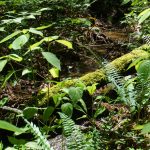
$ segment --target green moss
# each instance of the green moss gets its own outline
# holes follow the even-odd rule
[[[63,87],[67,87],[74,86],[78,80],[82,81],[85,85],[90,85],[94,83],[99,82],[99,83],[104,80],[106,80],[105,72],[103,68],[101,69],[99,69],[94,72],[88,73],[87,74],[83,76],[78,79],[67,80],[63,81],[56,85],[55,85],[48,90],[48,88],[44,89],[44,95],[40,100],[39,98],[38,103],[40,106],[46,104],[49,99],[49,97],[51,97],[55,94],[60,92],[60,91]],[[132,51],[131,52],[120,57],[111,62],[111,64],[115,66],[119,71],[124,72],[128,66],[131,62],[134,59],[142,56],[143,57],[149,57],[150,55],[147,51],[141,50],[144,49],[149,49],[150,47],[150,46],[146,45],[144,45]],[[42,92],[40,93],[39,91],[39,95],[43,93]]]

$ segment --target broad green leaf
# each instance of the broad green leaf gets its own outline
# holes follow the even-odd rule
[[[8,139],[11,144],[22,145],[23,144],[24,145],[27,141],[23,139],[16,139],[18,138],[8,136]]]
[[[132,0],[123,0],[122,4],[120,5],[124,5],[130,2]]]
[[[139,14],[138,17],[140,17],[148,13],[149,11],[150,13],[150,8],[148,8],[146,9]]]
[[[105,107],[101,107],[97,109],[94,115],[94,119],[95,118],[99,117],[97,116],[103,113],[106,109]]]
[[[133,130],[139,130],[143,129],[144,126],[142,125],[138,125],[140,124],[136,125],[133,127]]]
[[[5,31],[5,27],[0,27],[0,32],[4,32]]]
[[[7,60],[0,60],[0,72],[1,72],[7,63]]]
[[[79,111],[80,111],[85,114],[85,110],[80,106],[76,104],[75,103],[74,108]]]
[[[44,41],[49,42],[55,40],[59,38],[59,36],[49,36],[51,37],[46,37],[45,36]]]
[[[0,1],[0,6],[7,4],[6,3],[6,1]]]
[[[70,103],[65,103],[61,105],[61,111],[69,117],[71,117],[73,112],[73,105]]]
[[[31,70],[26,68],[26,70],[25,68],[22,72],[22,76],[23,76],[32,72]]]
[[[25,18],[22,17],[17,18],[13,19],[13,23],[21,23],[21,21]]]
[[[54,107],[50,106],[46,108],[43,114],[43,119],[44,121],[48,121],[50,118],[50,117],[54,111],[56,109]]]
[[[65,94],[66,93],[62,93],[60,94],[58,93],[56,94],[52,97],[55,104],[55,107],[57,107],[60,103],[62,99],[63,96],[64,98]]]
[[[42,146],[41,148],[37,142],[27,142],[25,145],[27,149],[32,150],[42,150]]]
[[[146,134],[150,133],[150,122],[148,123],[143,125],[143,128],[141,132],[142,134]]]
[[[38,108],[36,107],[27,107],[23,110],[23,114],[26,119],[30,119],[31,118],[38,112]]]
[[[148,12],[140,17],[139,18],[139,22],[138,20],[139,24],[140,24],[144,22],[149,16],[150,18],[150,11]]]
[[[20,62],[24,59],[16,54],[11,54],[7,56],[9,57],[7,58],[9,58],[16,61]]]
[[[42,30],[50,27],[54,24],[49,24],[51,25],[37,27],[36,29],[38,30]]]
[[[44,39],[40,40],[42,41],[37,42],[30,46],[30,50],[34,50],[36,48],[44,42]]]
[[[53,68],[48,71],[51,73],[51,74],[53,78],[58,78],[59,76],[59,69],[57,68]]]
[[[52,9],[48,7],[49,8],[43,8],[37,11],[38,12],[40,12],[48,10],[52,10]]]
[[[38,42],[37,42],[34,44],[30,46],[30,50],[33,50],[43,43],[45,41],[46,42],[50,42],[56,39],[58,39],[59,36],[53,36],[49,37],[46,37],[41,40]]]
[[[15,50],[21,49],[22,47],[23,46],[28,42],[29,38],[29,34],[25,34],[27,35],[22,35],[15,39],[12,44],[12,48]]]
[[[66,40],[56,40],[57,42],[62,44],[68,47],[68,49],[73,49],[72,44],[72,43]]]
[[[61,70],[60,64],[60,60],[57,58],[55,54],[48,52],[42,52],[43,57],[52,65],[60,70]]]
[[[30,27],[29,32],[42,36],[43,36],[43,33],[42,32],[37,30],[38,29],[32,28],[31,29]]]
[[[1,43],[5,42],[9,40],[17,35],[23,31],[18,30],[20,31],[16,31],[8,36],[1,40],[0,43]]]
[[[36,19],[36,17],[32,14],[28,16],[25,16],[25,19]]]
[[[97,83],[96,83],[91,86],[87,86],[87,89],[90,95],[93,95],[96,90],[96,87]]]
[[[4,150],[19,150],[13,147],[8,147]]]
[[[22,32],[24,34],[25,34],[30,30],[28,29],[23,29]]]
[[[3,88],[6,84],[7,82],[15,72],[16,71],[10,71],[5,77],[1,87]]]
[[[75,105],[75,103],[77,103],[81,98],[82,100],[83,91],[84,90],[78,87],[70,87],[69,90],[68,95],[69,93],[69,96]]]
[[[1,120],[0,121],[0,129],[2,129],[14,132],[22,132],[22,129],[19,128],[8,122]]]
[[[4,143],[0,142],[0,150],[3,150],[4,146],[3,148],[3,144]]]
[[[133,67],[134,66],[136,66],[140,61],[144,59],[144,57],[140,57],[135,60],[133,60],[133,62],[128,66],[127,70]]]
[[[85,112],[87,112],[87,108],[85,103],[83,99],[79,99],[79,101],[81,104]]]
[[[149,77],[150,79],[150,60],[145,60],[143,61],[142,61],[137,69],[138,76],[143,79],[144,79],[145,82]]]
[[[5,97],[1,99],[0,102],[0,107],[4,106],[9,100],[8,97]]]

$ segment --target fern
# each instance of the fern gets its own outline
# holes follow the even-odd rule
[[[150,45],[150,34],[146,35],[144,35],[142,36],[143,40],[147,43],[146,44]]]
[[[42,149],[45,150],[53,150],[53,148],[51,148],[49,142],[47,140],[42,134],[37,126],[31,122],[30,123],[27,119],[23,118],[25,122],[26,122],[28,127],[31,131],[31,132],[35,137],[37,139],[37,143],[40,147],[41,146]]]
[[[105,62],[103,63],[108,65],[106,65],[104,66],[106,73],[107,77],[109,81],[110,82],[114,84],[118,93],[121,98],[121,100],[122,100],[126,103],[127,103],[126,100],[126,96],[124,87],[123,80],[122,76],[118,73],[118,71],[113,65],[109,64],[107,64],[106,60]]]
[[[111,64],[107,64],[106,60],[104,63],[105,65],[104,67],[106,71],[106,75],[107,75],[109,81],[115,85],[116,89],[116,90],[118,93],[120,100],[124,102],[126,105],[130,106],[131,111],[134,111],[137,104],[136,103],[135,96],[135,92],[133,83],[131,82],[128,83],[126,87],[125,84],[126,83],[122,76],[121,76],[116,68]]]
[[[81,131],[79,127],[80,126],[75,125],[74,121],[64,114],[63,113],[59,113],[60,116],[62,120],[63,130],[64,128],[64,134],[66,137],[66,141],[67,149],[70,150],[94,150],[93,140],[91,139],[87,140],[84,135]]]
[[[136,87],[137,93],[137,100],[140,104],[144,105],[148,103],[149,102],[150,94],[150,60],[143,60],[140,64],[137,70],[137,83]]]

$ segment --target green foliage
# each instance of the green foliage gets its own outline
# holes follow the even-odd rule
[[[9,0],[4,1],[0,1],[0,22],[0,45],[1,49],[0,56],[0,81],[2,89],[0,91],[7,97],[2,97],[0,101],[0,109],[17,112],[17,116],[9,112],[9,119],[17,122],[16,126],[6,121],[0,119],[0,129],[16,133],[8,137],[8,144],[14,145],[8,148],[3,139],[0,143],[0,149],[4,148],[9,149],[35,149],[52,150],[52,149],[47,139],[57,134],[61,134],[59,129],[63,128],[63,133],[66,138],[66,143],[67,149],[74,150],[128,149],[142,147],[145,143],[145,134],[149,133],[149,122],[141,114],[148,109],[150,93],[150,61],[143,58],[138,59],[129,66],[130,70],[134,65],[138,74],[125,77],[121,76],[115,67],[108,65],[105,66],[106,74],[108,81],[112,83],[113,87],[112,91],[117,93],[115,99],[113,94],[109,95],[109,89],[107,83],[99,89],[99,83],[87,86],[80,82],[76,82],[74,86],[64,88],[63,83],[59,86],[63,89],[52,97],[48,96],[49,102],[45,107],[40,108],[36,106],[37,99],[36,95],[39,85],[35,91],[32,91],[32,86],[37,86],[31,84],[29,91],[33,92],[32,99],[34,100],[26,107],[26,101],[20,102],[16,104],[12,104],[13,95],[14,86],[18,91],[23,87],[18,87],[19,80],[29,80],[29,85],[32,80],[40,84],[42,78],[42,83],[48,80],[45,86],[49,88],[58,82],[51,82],[51,77],[49,77],[49,73],[58,81],[59,73],[62,69],[61,55],[67,53],[78,53],[75,42],[79,36],[83,37],[83,30],[86,28],[96,34],[102,34],[98,27],[91,27],[91,23],[87,9],[94,1],[88,0]],[[131,12],[126,15],[126,22],[134,26],[142,24],[142,33],[141,37],[146,33],[147,36],[149,32],[148,24],[150,15],[148,6],[150,1],[144,0],[124,0],[123,4],[132,3]],[[33,134],[33,137],[24,140],[22,133],[26,136]],[[107,0],[101,3],[107,5],[107,1],[111,5],[115,2]],[[80,125],[77,125],[73,119],[80,120]],[[143,124],[136,130],[133,125]],[[15,109],[16,105],[23,111]],[[6,103],[13,108],[5,107]],[[24,126],[26,123],[26,127],[22,128],[17,126]],[[12,94],[7,95],[7,90]],[[11,115],[16,116],[11,119]],[[141,133],[136,131],[141,129]],[[9,80],[13,81],[7,84]],[[106,88],[107,92],[103,92]]]
[[[94,150],[93,141],[92,139],[86,139],[85,135],[82,133],[77,125],[75,125],[74,121],[69,118],[65,115],[61,113],[59,113],[60,116],[62,120],[63,130],[64,128],[64,134],[66,137],[66,141],[67,149],[70,150],[74,149],[75,150]]]
[[[1,120],[0,121],[0,128],[3,129],[11,131],[16,132],[22,133],[24,131],[19,128],[5,121]]]

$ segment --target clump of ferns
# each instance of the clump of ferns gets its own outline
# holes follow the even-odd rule
[[[135,87],[136,91],[136,99],[139,105],[138,110],[139,108],[139,113],[141,109],[142,110],[144,107],[149,105],[150,97],[150,59],[148,60],[144,60],[139,63],[139,66],[137,66],[137,70],[136,85]]]
[[[60,116],[62,120],[63,129],[63,133],[66,138],[66,145],[68,150],[93,150],[97,149],[98,150],[100,146],[99,145],[100,142],[97,140],[99,140],[99,136],[97,132],[96,133],[96,129],[91,132],[90,134],[90,132],[86,134],[82,133],[78,125],[74,124],[76,123],[66,115],[62,113],[59,113]]]
[[[108,80],[110,82],[115,85],[115,90],[117,91],[118,95],[118,97],[116,101],[121,101],[125,104],[129,106],[132,111],[134,111],[136,105],[135,94],[134,87],[132,82],[129,82],[125,87],[125,80],[120,74],[116,68],[111,64],[107,64],[107,62],[105,62],[105,69]]]
[[[123,78],[115,67],[111,64],[107,64],[107,62],[104,62],[105,66],[106,74],[109,81],[110,82],[114,84],[118,95],[117,101],[121,101],[125,104],[130,107],[131,112],[135,112],[137,110],[141,110],[143,106],[148,104],[150,96],[150,60],[143,60],[139,66],[137,70],[137,75],[135,78],[131,78],[131,76],[126,76],[128,77]]]

